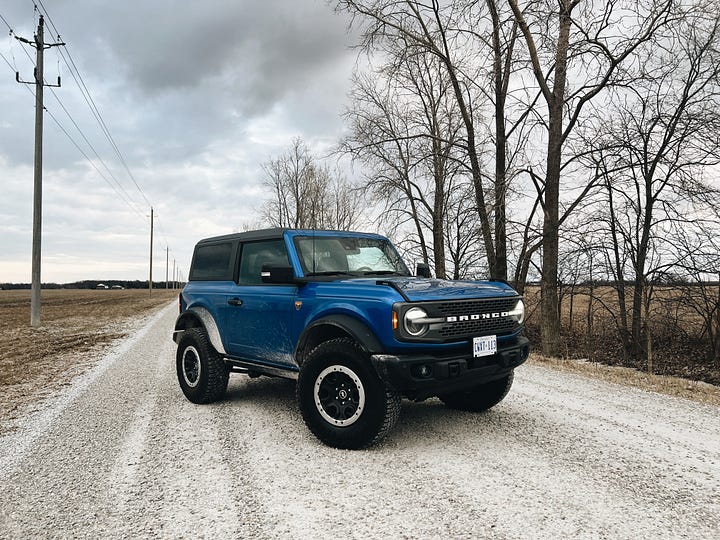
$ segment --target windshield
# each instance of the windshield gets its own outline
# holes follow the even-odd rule
[[[355,276],[374,275],[399,275],[406,276],[410,275],[409,271],[391,243],[387,239],[372,238],[325,236],[297,236],[294,241],[306,276],[321,275],[351,275]]]

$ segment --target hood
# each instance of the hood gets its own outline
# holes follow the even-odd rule
[[[480,281],[456,281],[410,277],[412,278],[387,277],[389,278],[368,280],[381,285],[388,285],[399,291],[411,301],[434,301],[481,298],[517,296],[517,292],[508,285],[502,282]]]

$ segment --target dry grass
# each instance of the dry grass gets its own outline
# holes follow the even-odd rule
[[[30,328],[30,291],[0,291],[0,433],[8,429],[12,420],[45,396],[70,383],[72,378],[92,367],[102,355],[108,344],[127,335],[137,320],[171,301],[178,292],[162,290],[153,290],[152,295],[146,290],[42,290],[41,328]]]
[[[609,286],[599,286],[592,289],[593,300],[591,305],[588,286],[578,286],[575,291],[572,313],[570,309],[570,288],[566,287],[561,310],[561,356],[635,369],[641,371],[651,371],[656,374],[706,382],[720,387],[720,362],[713,359],[712,347],[706,331],[705,322],[687,301],[687,297],[701,293],[700,287],[676,286],[656,286],[648,325],[651,331],[652,345],[652,364],[648,365],[646,354],[633,356],[624,348],[619,328],[619,306],[615,290]],[[540,320],[540,287],[528,287],[525,292],[526,305],[528,310],[525,333],[531,340],[536,350],[541,349]],[[708,286],[704,292],[713,296],[718,294],[717,286]],[[645,321],[644,319],[640,347],[646,348]],[[634,288],[627,286],[628,303]]]
[[[670,376],[653,375],[625,367],[609,366],[600,363],[569,359],[551,358],[536,354],[531,354],[528,364],[549,367],[560,371],[574,373],[615,383],[686,399],[715,406],[720,406],[720,387],[706,383]]]

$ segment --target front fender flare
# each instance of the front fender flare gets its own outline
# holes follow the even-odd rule
[[[205,331],[213,347],[219,354],[223,355],[227,354],[224,348],[221,338],[218,326],[210,311],[203,307],[192,307],[183,312],[176,321],[172,339],[178,344],[186,329],[196,327],[202,327]]]
[[[322,341],[344,334],[355,340],[364,351],[370,354],[380,353],[384,350],[379,340],[366,323],[348,315],[342,314],[336,314],[323,317],[310,324],[303,332],[299,339],[296,347],[295,356],[298,365],[302,364],[304,354]]]

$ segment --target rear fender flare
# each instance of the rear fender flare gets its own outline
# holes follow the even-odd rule
[[[205,307],[193,307],[183,312],[176,321],[173,337],[174,341],[178,342],[186,329],[196,327],[200,327],[204,329],[212,346],[219,354],[223,355],[227,354],[224,348],[217,323],[211,313]]]

